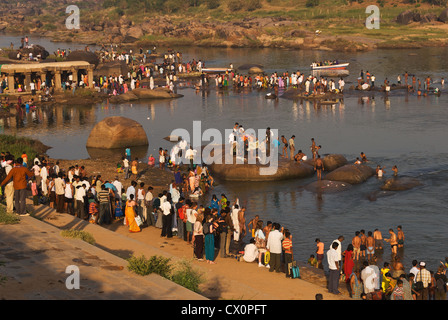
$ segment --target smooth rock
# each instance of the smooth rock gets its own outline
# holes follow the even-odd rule
[[[338,168],[331,172],[325,175],[326,180],[338,181],[342,181],[346,182],[350,184],[358,184],[364,182],[369,178],[375,175],[375,170],[367,165],[359,164],[348,164]]]
[[[89,135],[86,146],[88,148],[110,149],[119,148],[124,148],[128,146],[143,146],[148,145],[148,139],[145,131],[141,124],[131,119],[119,116],[113,116],[104,119],[96,124]]]
[[[384,184],[381,188],[381,190],[388,191],[400,191],[409,190],[415,187],[422,185],[422,183],[417,179],[410,177],[394,177],[386,180]]]

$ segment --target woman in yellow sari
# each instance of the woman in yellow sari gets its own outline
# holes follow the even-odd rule
[[[134,196],[132,193],[130,196],[130,200],[126,201],[125,216],[126,221],[126,225],[129,226],[129,231],[134,233],[136,232],[140,232],[141,230],[137,223],[135,219],[136,214],[134,208],[136,206],[136,202],[134,200]]]

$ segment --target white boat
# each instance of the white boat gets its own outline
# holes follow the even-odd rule
[[[346,69],[349,65],[349,63],[340,63],[336,64],[319,66],[315,63],[313,63],[312,65],[311,63],[311,68],[313,71],[328,70],[346,70]]]
[[[201,71],[204,73],[212,74],[216,74],[229,72],[229,73],[233,70],[229,68],[203,68]]]

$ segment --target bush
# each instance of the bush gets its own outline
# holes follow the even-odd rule
[[[230,11],[234,12],[243,9],[244,3],[242,0],[229,0],[227,3],[227,7]]]
[[[89,233],[85,231],[79,230],[63,230],[61,233],[62,236],[68,238],[72,238],[79,239],[93,245],[94,243],[95,245],[95,241],[92,235]]]
[[[170,264],[171,260],[170,258],[166,258],[159,256],[151,256],[148,260],[143,255],[139,257],[133,256],[127,260],[129,264],[127,269],[137,274],[144,276],[153,273],[157,274],[186,288],[195,292],[199,292],[199,286],[203,281],[202,274],[196,270],[192,268],[191,264],[188,261],[182,260],[174,267]]]
[[[20,217],[14,214],[10,214],[6,212],[6,208],[4,205],[0,205],[0,224],[16,224],[20,223]]]
[[[253,11],[262,7],[261,2],[260,0],[246,0],[245,3],[244,8],[248,11]]]
[[[215,9],[219,7],[220,5],[220,0],[206,0],[205,2],[208,9]]]
[[[199,292],[199,286],[203,281],[201,273],[196,270],[192,268],[191,264],[187,261],[183,260],[178,263],[178,267],[171,277],[171,280],[176,283],[194,292]]]
[[[132,256],[132,257],[128,259],[129,264],[128,269],[138,274],[143,276],[148,275],[152,273],[155,273],[165,278],[169,278],[171,272],[171,268],[170,263],[171,259],[158,256],[151,256],[148,261],[143,255],[140,257],[136,257]]]
[[[319,5],[319,0],[307,0],[306,3],[306,7],[314,7]]]

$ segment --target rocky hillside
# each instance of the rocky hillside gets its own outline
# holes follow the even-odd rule
[[[438,18],[447,12],[440,7],[403,4],[410,1],[392,1],[381,8],[381,19],[389,28],[374,33],[365,28],[365,9],[369,3],[344,0],[327,0],[313,1],[317,6],[308,6],[310,1],[304,0],[255,0],[81,0],[74,1],[26,0],[3,0],[4,4],[0,9],[0,31],[25,35],[37,34],[50,37],[57,41],[73,41],[93,44],[156,45],[178,46],[183,45],[226,47],[275,47],[304,49],[313,48],[348,51],[363,51],[374,47],[393,32],[395,44],[400,41],[400,34],[406,35],[403,40],[414,42],[414,38],[422,39],[421,35],[429,33],[421,26],[430,25],[437,29],[433,37],[441,38],[437,45],[445,45],[448,38],[446,31],[438,32],[444,22]],[[76,4],[80,10],[80,29],[67,29],[65,23],[70,14],[66,12],[67,5]],[[314,33],[318,29],[324,31],[318,36]],[[412,12],[403,15],[403,11]]]

